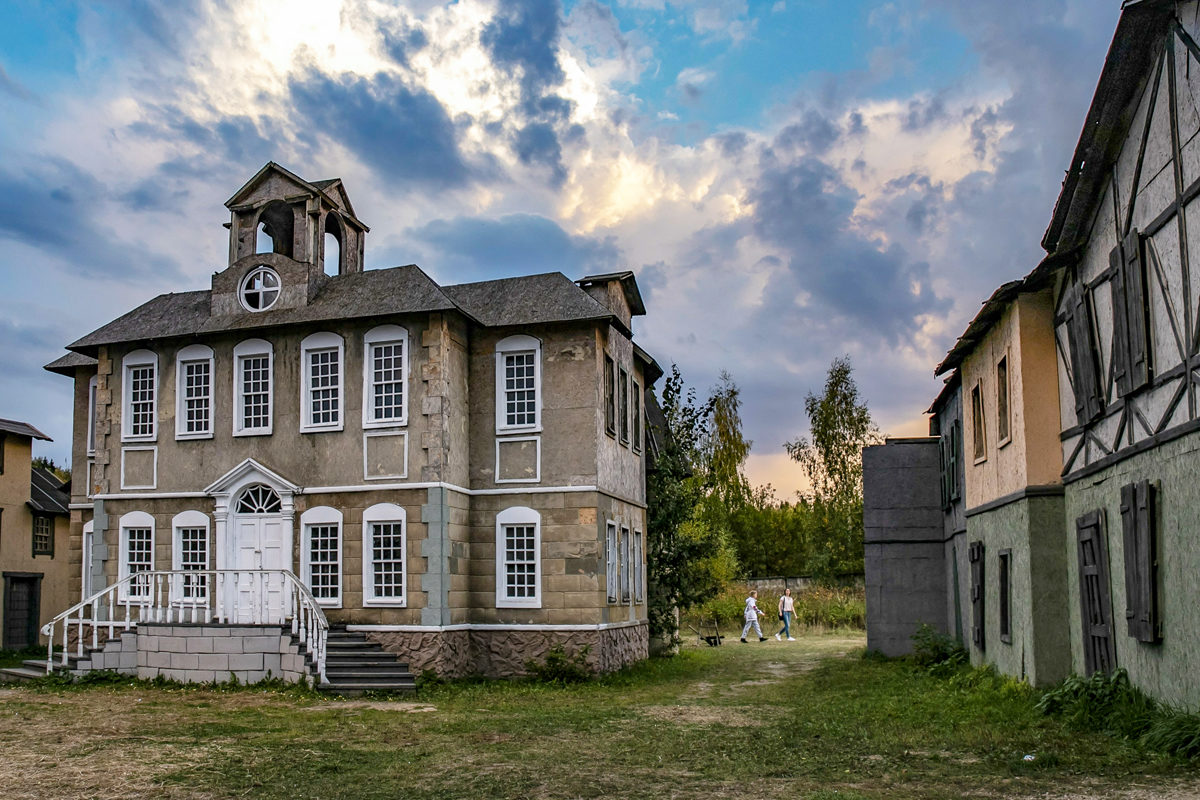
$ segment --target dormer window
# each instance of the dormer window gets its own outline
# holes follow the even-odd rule
[[[253,270],[244,278],[239,291],[239,295],[242,305],[251,312],[265,311],[274,305],[280,295],[281,283],[278,274],[270,268],[265,266],[259,266]]]

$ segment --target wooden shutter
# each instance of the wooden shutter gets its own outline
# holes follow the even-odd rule
[[[1104,405],[1100,392],[1091,310],[1086,291],[1073,284],[1069,290],[1066,302],[1066,319],[1077,420],[1082,425],[1092,421],[1104,411]]]
[[[1108,579],[1106,544],[1104,532],[1102,511],[1093,511],[1077,519],[1077,531],[1082,631],[1086,676],[1098,672],[1110,673],[1115,667],[1115,657],[1112,640],[1111,603]]]
[[[1157,586],[1156,532],[1154,525],[1154,487],[1147,479],[1137,483],[1123,486],[1121,490],[1121,508],[1125,561],[1126,609],[1128,634],[1140,642],[1153,643],[1159,641]]]
[[[951,427],[950,456],[950,496],[952,501],[960,498],[959,470],[960,456],[962,446],[961,437],[961,419],[955,419]]]
[[[946,511],[950,506],[949,469],[949,458],[948,453],[949,439],[949,435],[944,435],[939,438],[939,461],[941,484],[940,482],[941,494],[941,508]]]
[[[1122,248],[1119,244],[1111,250],[1109,258],[1113,276],[1110,281],[1113,321],[1111,352],[1114,378],[1119,396],[1123,397],[1131,392],[1131,386],[1129,365],[1130,351],[1127,327],[1128,316],[1126,306],[1125,260]]]
[[[968,555],[971,579],[970,592],[972,611],[972,641],[980,651],[985,651],[986,645],[984,611],[984,552],[985,548],[982,540],[969,544]]]
[[[1126,238],[1123,247],[1124,262],[1123,277],[1125,307],[1127,324],[1128,368],[1129,391],[1134,391],[1148,384],[1150,379],[1148,344],[1149,340],[1144,249],[1144,239],[1135,227]]]

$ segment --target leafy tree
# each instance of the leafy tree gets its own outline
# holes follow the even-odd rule
[[[808,567],[813,574],[827,578],[844,571],[861,571],[863,563],[862,450],[867,445],[879,443],[882,437],[858,391],[852,375],[852,367],[848,355],[832,361],[821,396],[810,393],[805,398],[805,408],[810,424],[811,440],[803,437],[784,445],[790,456],[801,464],[811,484],[809,505],[814,518]]]
[[[714,444],[711,424],[713,401],[699,405],[693,389],[686,388],[676,365],[664,382],[661,404],[667,430],[654,432],[659,445],[652,470],[647,475],[648,514],[647,533],[648,581],[648,611],[651,637],[675,641],[677,634],[676,609],[686,609],[715,596],[722,584],[736,575],[736,559],[727,544],[727,534],[708,499],[713,493],[714,480],[710,462],[713,450],[724,452],[725,444]]]
[[[53,473],[61,481],[66,481],[70,479],[70,473],[69,464],[66,468],[58,466],[53,459],[45,456],[37,456],[32,459],[31,466],[34,469],[46,469]]]
[[[818,396],[810,392],[805,398],[805,410],[810,422],[812,440],[803,437],[784,444],[789,455],[801,464],[811,484],[814,496],[827,500],[846,501],[861,500],[862,486],[862,447],[881,442],[882,437],[859,393],[853,378],[849,355],[833,359],[826,379],[823,394]]]

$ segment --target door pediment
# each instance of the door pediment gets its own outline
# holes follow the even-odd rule
[[[254,483],[260,483],[269,486],[282,496],[296,494],[302,488],[251,458],[248,458],[229,471],[205,488],[205,493],[211,496],[229,496],[244,486]]]

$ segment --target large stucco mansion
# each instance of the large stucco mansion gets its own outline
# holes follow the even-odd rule
[[[415,673],[512,675],[556,645],[582,650],[598,670],[612,670],[646,655],[644,392],[662,372],[632,338],[632,317],[646,313],[634,277],[629,271],[570,280],[560,272],[441,287],[417,266],[363,270],[365,225],[358,219],[340,180],[309,182],[270,162],[229,199],[229,264],[212,276],[210,289],[163,294],[68,345],[70,353],[46,368],[75,380],[70,552],[80,617],[97,620],[71,633],[69,641],[125,637],[124,671],[220,681],[234,662],[157,657],[190,631],[220,636],[214,626],[288,625],[313,638],[323,623],[361,633],[408,662]]]

